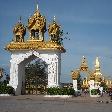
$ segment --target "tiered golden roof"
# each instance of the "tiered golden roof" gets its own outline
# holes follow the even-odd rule
[[[40,14],[39,9],[37,9],[33,16],[31,16],[28,20],[28,26],[27,26],[30,33],[30,39],[35,39],[35,38],[42,41],[44,40],[44,34],[46,31],[46,21],[45,17]]]
[[[37,50],[58,50],[62,52],[65,52],[65,50],[63,46],[58,40],[59,40],[60,40],[60,36],[59,36],[61,31],[60,29],[60,25],[57,24],[56,21],[52,21],[54,22],[50,25],[49,24],[48,31],[50,37],[51,35],[51,38],[49,40],[45,41],[44,36],[44,35],[46,31],[46,21],[45,17],[41,15],[38,8],[37,9],[33,15],[34,16],[32,16],[28,19],[28,23],[27,27],[29,32],[29,38],[25,41],[24,42],[24,37],[26,33],[26,29],[22,23],[20,22],[18,22],[15,26],[13,31],[14,35],[14,38],[12,42],[11,42],[7,45],[6,45],[5,49],[10,51],[21,50],[32,50],[30,49]],[[56,40],[54,39],[57,38],[59,39],[55,41],[52,40]]]
[[[75,80],[77,79],[80,74],[80,71],[78,70],[74,70],[76,71],[72,71],[72,79]]]
[[[80,71],[87,71],[88,69],[87,61],[85,57],[86,56],[83,56],[82,61],[80,67]]]
[[[55,15],[54,18],[53,23],[51,23],[48,27],[48,31],[49,35],[51,38],[51,40],[55,42],[56,41],[58,41],[61,35],[60,25],[57,24],[55,20]]]

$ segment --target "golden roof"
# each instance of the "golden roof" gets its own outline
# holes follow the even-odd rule
[[[26,40],[28,41],[24,41],[24,37],[26,33],[26,29],[22,23],[20,22],[18,22],[15,26],[13,31],[14,35],[14,37],[13,41],[6,45],[5,49],[10,51],[19,50],[32,50],[30,49],[35,50],[58,50],[62,52],[65,52],[65,50],[61,43],[60,44],[60,40],[58,39],[59,41],[54,41],[51,39],[50,39],[47,41],[44,40],[44,34],[46,31],[46,21],[45,17],[41,15],[39,11],[38,7],[37,5],[37,9],[33,15],[28,19],[28,23],[27,27],[29,31],[29,39]],[[57,32],[60,33],[60,29],[59,29],[60,27],[56,24],[55,20],[51,26],[52,27],[51,30],[53,27],[53,31],[56,31],[52,34],[55,35],[55,38],[59,38],[59,33],[58,35]],[[58,27],[58,31],[57,29]]]
[[[75,80],[77,79],[80,74],[80,71],[78,70],[74,71],[72,73],[72,79]]]
[[[61,43],[61,36],[63,36],[63,32],[60,30],[61,26],[55,21],[55,15],[53,21],[50,25],[49,23],[48,30],[49,35],[51,38],[51,40],[56,42]]]
[[[82,71],[87,71],[88,70],[88,66],[87,61],[84,55],[81,62],[80,69]]]
[[[60,45],[55,42],[49,41],[44,42],[46,41],[36,41],[28,40],[30,41],[22,42],[12,42],[8,44],[5,48],[5,49],[10,51],[19,50],[32,50],[30,49],[37,50],[37,49],[40,50],[60,50],[61,52],[65,52],[66,51],[63,46]]]

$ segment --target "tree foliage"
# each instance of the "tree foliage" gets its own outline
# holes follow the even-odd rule
[[[0,68],[0,78],[4,77],[3,76],[4,69],[1,67]]]
[[[25,75],[27,80],[32,80],[32,81],[34,84],[36,80],[36,83],[41,84],[43,83],[45,86],[47,83],[47,64],[43,61],[39,59],[37,60],[32,63],[28,63],[26,67],[25,68]]]
[[[81,88],[82,83],[82,79],[80,73],[77,78],[77,85],[78,83],[77,87],[79,91]]]

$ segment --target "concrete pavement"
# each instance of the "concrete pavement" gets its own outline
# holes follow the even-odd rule
[[[19,96],[14,96],[0,97],[0,112],[111,112],[112,110],[112,103],[110,102],[110,98],[108,97],[95,98],[91,98],[88,96],[77,97],[67,98],[45,98],[44,96],[28,95],[23,95]],[[98,102],[98,101],[102,101],[103,102]]]

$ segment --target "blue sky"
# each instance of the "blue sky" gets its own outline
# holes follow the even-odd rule
[[[71,40],[64,40],[64,46],[66,50],[66,54],[62,54],[62,71],[61,80],[67,82],[71,80],[71,74],[70,76],[71,71],[79,67],[80,66],[80,62],[83,55],[87,58],[90,69],[93,69],[94,63],[96,56],[99,56],[101,64],[101,69],[103,74],[105,75],[112,76],[112,49],[111,51],[112,45],[112,0],[37,0],[0,0],[0,53],[0,66],[7,68],[7,72],[9,70],[10,62],[9,63],[10,57],[10,52],[5,51],[4,48],[6,44],[12,40],[13,36],[12,30],[14,25],[18,22],[19,17],[22,16],[22,22],[26,25],[27,25],[27,21],[29,17],[33,14],[36,9],[36,4],[38,1],[40,13],[45,16],[47,21],[47,24],[51,22],[54,15],[56,16],[56,20],[61,26],[64,31],[65,32],[69,32],[68,36]],[[49,38],[48,37],[47,33],[45,38]]]

